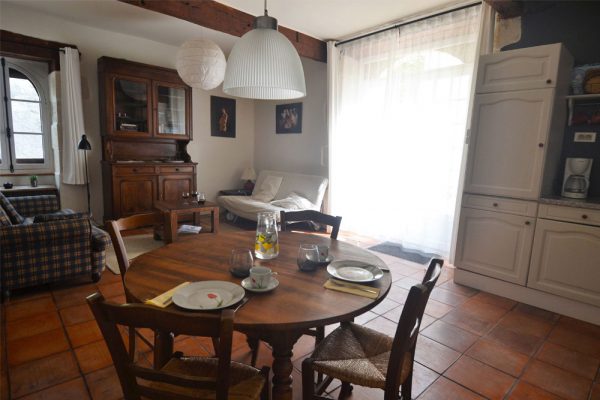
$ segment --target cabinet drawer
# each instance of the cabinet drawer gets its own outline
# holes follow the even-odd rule
[[[559,206],[541,204],[538,217],[541,218],[572,222],[596,226],[600,226],[600,210],[596,210],[580,208]]]
[[[194,168],[191,166],[161,166],[160,168],[160,172],[163,173],[193,173]]]
[[[477,77],[477,93],[487,93],[518,90],[549,88],[555,87],[558,75],[561,50],[564,51],[561,44],[547,45],[507,51],[481,56],[479,63]]]
[[[154,174],[156,169],[152,166],[116,166],[115,169],[115,175],[120,176],[125,175],[148,174]]]
[[[512,199],[466,194],[463,198],[463,202],[462,206],[465,207],[506,213],[511,214],[535,217],[538,208],[537,202]]]

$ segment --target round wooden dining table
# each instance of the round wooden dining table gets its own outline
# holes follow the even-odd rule
[[[324,267],[312,272],[301,272],[297,266],[297,256],[300,243],[310,243],[329,246],[329,253],[336,260],[354,260],[363,261],[387,269],[386,264],[378,257],[366,250],[346,242],[318,235],[293,232],[279,232],[280,256],[270,260],[256,260],[255,265],[259,264],[270,268],[277,273],[276,278],[280,283],[275,290],[263,293],[246,293],[251,299],[235,313],[234,328],[252,338],[263,340],[271,346],[274,359],[272,367],[273,375],[273,399],[292,399],[292,348],[307,328],[323,326],[351,319],[365,312],[380,303],[390,290],[392,280],[389,272],[385,272],[382,278],[369,285],[381,289],[378,297],[374,299],[323,288],[329,276]],[[210,234],[194,235],[139,256],[132,263],[125,277],[125,287],[131,296],[141,302],[154,297],[184,282],[215,280],[233,282],[239,284],[241,280],[229,274],[229,260],[232,248],[254,248],[255,231],[237,231]],[[158,346],[164,354],[171,354],[173,343],[163,337],[168,343]],[[169,308],[178,308],[173,304]]]

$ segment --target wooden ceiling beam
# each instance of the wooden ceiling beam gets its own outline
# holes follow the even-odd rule
[[[160,1],[144,0],[118,0],[122,2],[174,17],[215,30],[239,37],[252,29],[254,16],[212,0],[164,0]],[[279,31],[287,37],[295,47],[300,55],[317,61],[326,62],[326,43],[315,38],[279,25]]]

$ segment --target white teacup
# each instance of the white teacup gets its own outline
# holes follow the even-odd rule
[[[261,289],[267,288],[271,280],[273,273],[271,269],[266,267],[260,266],[255,266],[250,269],[250,276],[252,288]]]

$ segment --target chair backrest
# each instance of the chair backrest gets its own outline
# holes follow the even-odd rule
[[[170,311],[140,304],[121,304],[108,303],[100,293],[95,293],[87,297],[87,301],[96,319],[110,352],[126,399],[140,399],[140,397],[155,399],[193,399],[183,394],[171,392],[166,389],[151,387],[149,384],[159,382],[186,388],[215,390],[217,400],[227,400],[230,381],[230,369],[234,310],[224,310],[220,313],[185,313],[177,311]],[[193,336],[219,338],[217,377],[198,377],[148,368],[132,363],[119,330],[118,325],[144,328]]]
[[[342,218],[339,216],[333,216],[313,210],[304,210],[300,211],[281,211],[280,216],[281,229],[286,231],[286,223],[290,222],[311,221],[320,224],[331,226],[332,228],[330,237],[333,239],[337,239]]]
[[[111,238],[119,267],[121,277],[124,281],[125,274],[129,266],[129,260],[121,233],[121,231],[161,224],[163,221],[162,214],[158,213],[148,213],[144,214],[140,214],[115,220],[111,220],[107,221],[106,226],[108,232]]]
[[[440,275],[443,264],[443,260],[439,259],[432,259],[429,265],[422,283],[413,286],[410,290],[399,321],[393,343],[388,366],[386,384],[386,391],[395,390],[403,383],[402,380],[406,368],[412,368],[416,344],[423,315],[430,295]]]

